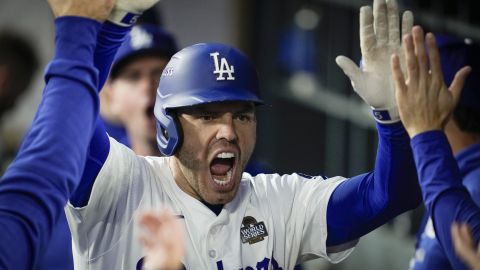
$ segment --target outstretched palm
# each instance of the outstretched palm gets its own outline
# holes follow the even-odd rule
[[[350,79],[355,90],[364,100],[369,105],[375,108],[382,109],[390,109],[395,107],[395,99],[394,90],[390,68],[390,56],[394,53],[401,56],[402,63],[405,62],[403,55],[400,35],[400,31],[398,6],[396,0],[375,0],[373,9],[367,6],[360,9],[360,41],[362,56],[362,67],[360,68],[350,59],[344,56],[337,57],[336,62]],[[402,23],[402,33],[409,33],[413,25],[413,16],[411,12],[407,11],[403,14]]]

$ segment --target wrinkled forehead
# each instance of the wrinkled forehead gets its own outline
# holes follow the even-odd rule
[[[239,101],[227,101],[225,102],[215,102],[202,104],[186,107],[178,108],[177,111],[178,113],[193,114],[205,112],[212,113],[223,113],[227,112],[236,113],[255,113],[255,106],[253,102]]]

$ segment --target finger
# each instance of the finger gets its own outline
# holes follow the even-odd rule
[[[461,238],[466,245],[473,248],[474,246],[471,230],[468,224],[461,224],[460,227],[460,234]]]
[[[460,229],[460,225],[457,223],[453,223],[451,226],[451,233],[454,246],[455,250],[457,250],[461,249],[461,242]]]
[[[376,45],[376,40],[373,25],[373,15],[371,7],[365,6],[360,9],[360,44],[362,55],[370,51]]]
[[[423,29],[419,26],[415,26],[412,30],[413,39],[415,48],[415,54],[417,58],[418,67],[420,83],[424,84],[422,88],[426,90],[428,89],[426,82],[428,78],[428,61],[426,52],[425,48],[424,35]]]
[[[453,96],[455,105],[457,104],[460,98],[461,92],[467,78],[471,72],[471,67],[467,66],[461,69],[456,73],[454,78],[449,88]]]
[[[402,20],[402,37],[404,37],[406,35],[411,33],[413,26],[414,19],[413,14],[411,11],[406,11],[403,13]]]
[[[362,72],[358,66],[350,59],[344,56],[339,56],[335,59],[337,64],[350,79],[350,80],[355,81],[358,76],[360,76]]]
[[[457,238],[458,245],[457,252],[468,264],[475,265],[477,259],[475,253],[475,249],[474,245],[471,231],[470,227],[466,224],[460,224],[458,227],[458,240]]]
[[[373,8],[374,26],[374,30],[376,37],[377,45],[384,45],[387,43],[388,39],[388,31],[387,24],[388,26],[387,17],[387,9],[385,0],[374,0]]]
[[[407,64],[407,73],[409,84],[416,85],[418,82],[418,69],[417,60],[414,52],[413,39],[411,34],[407,34],[403,39],[404,45],[404,52]]]
[[[387,4],[388,24],[389,45],[394,46],[396,46],[400,45],[400,37],[399,20],[398,5],[396,0],[387,0]]]
[[[432,78],[433,81],[440,85],[444,84],[443,72],[441,66],[440,54],[438,49],[436,45],[436,40],[433,34],[431,33],[427,33],[426,37],[426,41],[428,49],[430,67]]]
[[[395,88],[396,92],[400,92],[397,94],[402,94],[406,92],[408,88],[407,87],[405,80],[404,75],[401,69],[400,62],[398,55],[394,54],[391,58],[391,68],[395,85]]]
[[[452,240],[453,240],[454,247],[457,253],[462,255],[462,258],[467,252],[468,254],[469,247],[468,249],[469,245],[467,243],[468,241],[465,236],[462,229],[463,225],[462,224],[454,223],[451,227]]]

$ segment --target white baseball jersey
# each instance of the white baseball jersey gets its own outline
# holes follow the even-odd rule
[[[141,269],[144,253],[138,240],[139,228],[134,220],[136,211],[140,209],[159,209],[163,207],[169,207],[178,215],[182,216],[186,232],[186,256],[182,262],[186,269],[246,270],[261,269],[292,269],[298,264],[306,260],[320,257],[337,263],[348,255],[353,249],[327,255],[326,246],[327,231],[326,212],[329,198],[335,187],[345,179],[337,176],[326,180],[320,179],[309,179],[296,174],[281,176],[277,174],[252,176],[246,173],[243,174],[239,189],[233,201],[225,205],[218,217],[199,201],[183,192],[176,184],[168,164],[169,157],[141,157],[136,155],[128,148],[111,139],[110,153],[96,180],[87,206],[78,209],[69,204],[66,208],[68,221],[72,232],[75,269],[99,270],[104,269]]]

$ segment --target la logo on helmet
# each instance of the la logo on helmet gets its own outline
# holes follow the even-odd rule
[[[233,76],[234,70],[234,66],[232,65],[230,66],[227,61],[226,58],[222,57],[219,63],[218,55],[219,57],[219,52],[213,52],[215,53],[210,53],[210,56],[212,56],[214,61],[215,69],[212,74],[217,74],[217,78],[216,79],[217,81],[222,80],[220,81],[227,80],[235,80],[235,77]],[[227,75],[226,79],[225,77],[225,72]]]

